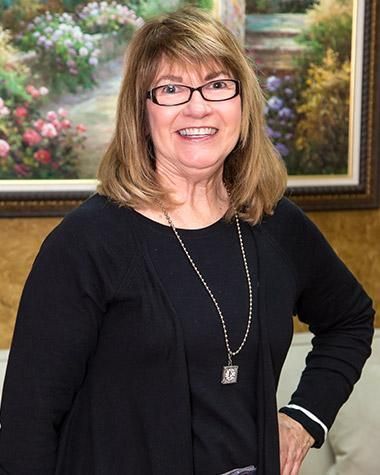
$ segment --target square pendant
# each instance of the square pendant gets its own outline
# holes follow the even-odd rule
[[[222,375],[222,379],[221,383],[224,384],[232,384],[237,382],[238,372],[238,366],[236,365],[232,365],[228,366],[224,366],[223,369]]]

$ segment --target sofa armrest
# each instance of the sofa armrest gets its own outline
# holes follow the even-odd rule
[[[378,475],[378,452],[380,444],[380,399],[379,395],[380,383],[380,330],[375,330],[372,354],[365,365],[362,375],[349,399],[340,410],[324,444],[321,449],[311,449],[305,459],[299,475],[355,475],[359,474],[372,475]],[[308,333],[298,333],[293,336],[293,341],[285,362],[278,388],[277,399],[279,407],[287,404],[298,383],[305,361],[306,355],[310,351],[312,334]]]

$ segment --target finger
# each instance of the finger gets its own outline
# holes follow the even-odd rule
[[[298,475],[300,468],[301,464],[302,463],[298,460],[294,462],[291,470],[290,475]]]

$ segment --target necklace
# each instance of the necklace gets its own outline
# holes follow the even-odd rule
[[[246,275],[249,298],[249,307],[247,327],[242,341],[237,350],[233,351],[231,349],[225,320],[219,305],[215,297],[192,258],[176,228],[166,209],[161,205],[162,210],[168,223],[172,229],[188,260],[208,293],[219,315],[223,330],[226,349],[227,351],[227,365],[223,366],[221,382],[223,384],[232,384],[237,382],[239,366],[232,363],[232,357],[237,355],[241,351],[245,344],[250,330],[253,312],[253,297],[251,281],[242,236],[238,214],[235,212],[235,219],[241,252]]]

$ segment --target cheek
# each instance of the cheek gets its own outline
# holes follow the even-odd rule
[[[240,99],[238,99],[235,104],[231,104],[231,106],[227,112],[226,110],[226,116],[227,120],[230,125],[230,130],[231,128],[235,134],[236,132],[240,133],[241,125],[242,118],[241,103]]]
[[[147,107],[147,129],[151,136],[153,141],[160,137],[164,138],[166,134],[168,134],[170,130],[170,125],[171,121],[168,115],[165,110],[157,109],[153,107]]]

